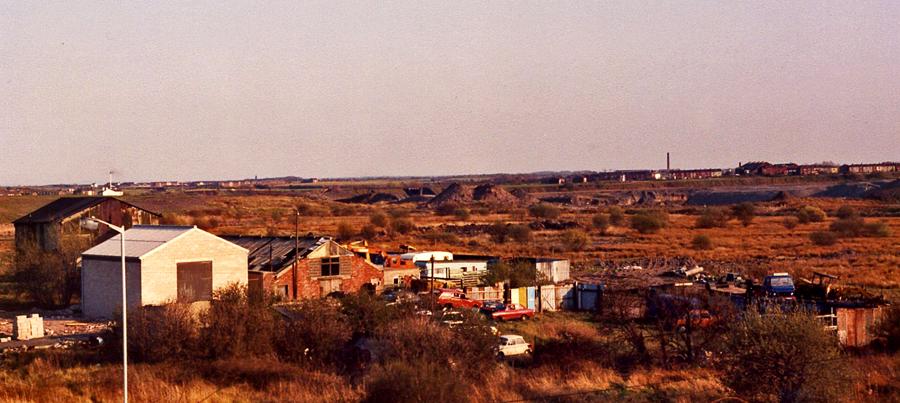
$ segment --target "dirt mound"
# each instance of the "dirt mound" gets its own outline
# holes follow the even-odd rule
[[[508,191],[501,187],[490,184],[484,184],[476,187],[473,191],[473,197],[475,201],[491,204],[516,204],[520,202],[520,199]]]
[[[447,203],[468,204],[475,202],[480,202],[488,204],[508,205],[521,203],[522,199],[514,195],[501,187],[491,184],[484,184],[476,186],[466,185],[462,185],[458,183],[453,183],[427,203],[430,206],[439,206]]]
[[[372,204],[384,202],[395,202],[401,199],[397,196],[389,193],[375,192],[370,193],[366,193],[353,196],[349,198],[341,199],[337,200],[338,202],[347,203]]]
[[[458,183],[452,183],[436,196],[428,202],[428,206],[439,206],[448,203],[466,204],[471,203],[474,199],[474,188],[470,186],[465,186]]]

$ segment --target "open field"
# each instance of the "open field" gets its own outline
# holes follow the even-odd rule
[[[670,207],[669,226],[655,234],[641,234],[627,226],[628,218],[638,208],[627,210],[626,223],[601,234],[591,228],[591,217],[606,208],[562,206],[557,221],[573,223],[590,237],[582,251],[565,250],[560,241],[563,230],[534,230],[532,241],[526,243],[506,242],[498,245],[484,229],[497,221],[527,224],[535,221],[524,207],[508,206],[489,208],[473,207],[467,217],[439,216],[430,209],[407,204],[395,205],[368,205],[346,204],[298,196],[241,196],[172,193],[141,195],[127,198],[132,202],[163,214],[167,223],[198,226],[218,234],[294,234],[295,208],[301,204],[305,210],[299,221],[300,232],[336,235],[340,224],[345,223],[357,230],[368,224],[373,211],[406,217],[418,228],[405,234],[378,227],[378,235],[368,240],[381,248],[396,250],[400,244],[414,245],[421,249],[447,249],[457,252],[508,255],[553,255],[571,258],[578,274],[588,274],[610,265],[668,260],[692,261],[715,273],[734,271],[759,277],[769,272],[784,271],[807,277],[815,270],[839,275],[844,284],[872,288],[896,295],[900,287],[900,206],[870,200],[815,198],[758,203],[758,216],[746,227],[732,219],[725,228],[697,229],[695,224],[700,208]],[[817,246],[810,241],[809,234],[814,231],[826,230],[834,218],[830,217],[823,222],[802,224],[790,230],[783,225],[784,218],[806,204],[820,207],[831,215],[842,205],[853,206],[870,221],[884,221],[890,229],[890,236],[884,237],[841,238],[835,245]],[[7,217],[16,217],[48,201],[47,197],[8,197],[0,199],[0,211]],[[12,229],[10,224],[0,224],[0,265],[8,268],[12,260]],[[709,250],[694,250],[690,242],[698,234],[708,235],[714,246]]]

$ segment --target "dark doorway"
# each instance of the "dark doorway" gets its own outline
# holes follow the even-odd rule
[[[177,264],[177,301],[180,303],[190,303],[200,301],[210,301],[212,297],[212,262],[207,261],[205,262],[189,262]]]

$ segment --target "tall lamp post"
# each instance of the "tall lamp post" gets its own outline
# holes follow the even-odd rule
[[[111,229],[119,233],[120,239],[121,267],[122,291],[122,321],[123,343],[123,399],[124,403],[128,403],[128,381],[127,346],[127,305],[126,270],[125,247],[125,230],[124,226],[116,226],[112,224],[93,217],[81,220],[81,227],[93,231],[97,230],[100,224],[104,224]]]

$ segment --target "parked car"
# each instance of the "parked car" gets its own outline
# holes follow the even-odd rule
[[[791,276],[787,273],[774,273],[774,274],[764,277],[763,288],[767,296],[788,299],[794,299],[795,287]]]
[[[523,337],[518,335],[501,335],[500,337],[497,355],[502,358],[503,357],[515,356],[532,353],[533,346],[525,341]]]
[[[483,313],[489,315],[499,310],[505,309],[505,305],[500,301],[483,301],[483,304],[480,310]]]
[[[534,310],[517,304],[507,304],[503,308],[492,313],[491,316],[494,320],[501,320],[505,321],[514,320],[527,320],[533,318],[535,314]]]
[[[440,323],[449,327],[453,328],[462,324],[465,322],[464,315],[460,312],[451,310],[443,312],[440,319]]]
[[[446,308],[467,309],[479,309],[483,304],[481,301],[468,298],[464,293],[456,291],[444,291],[439,295],[437,300],[438,304]]]

